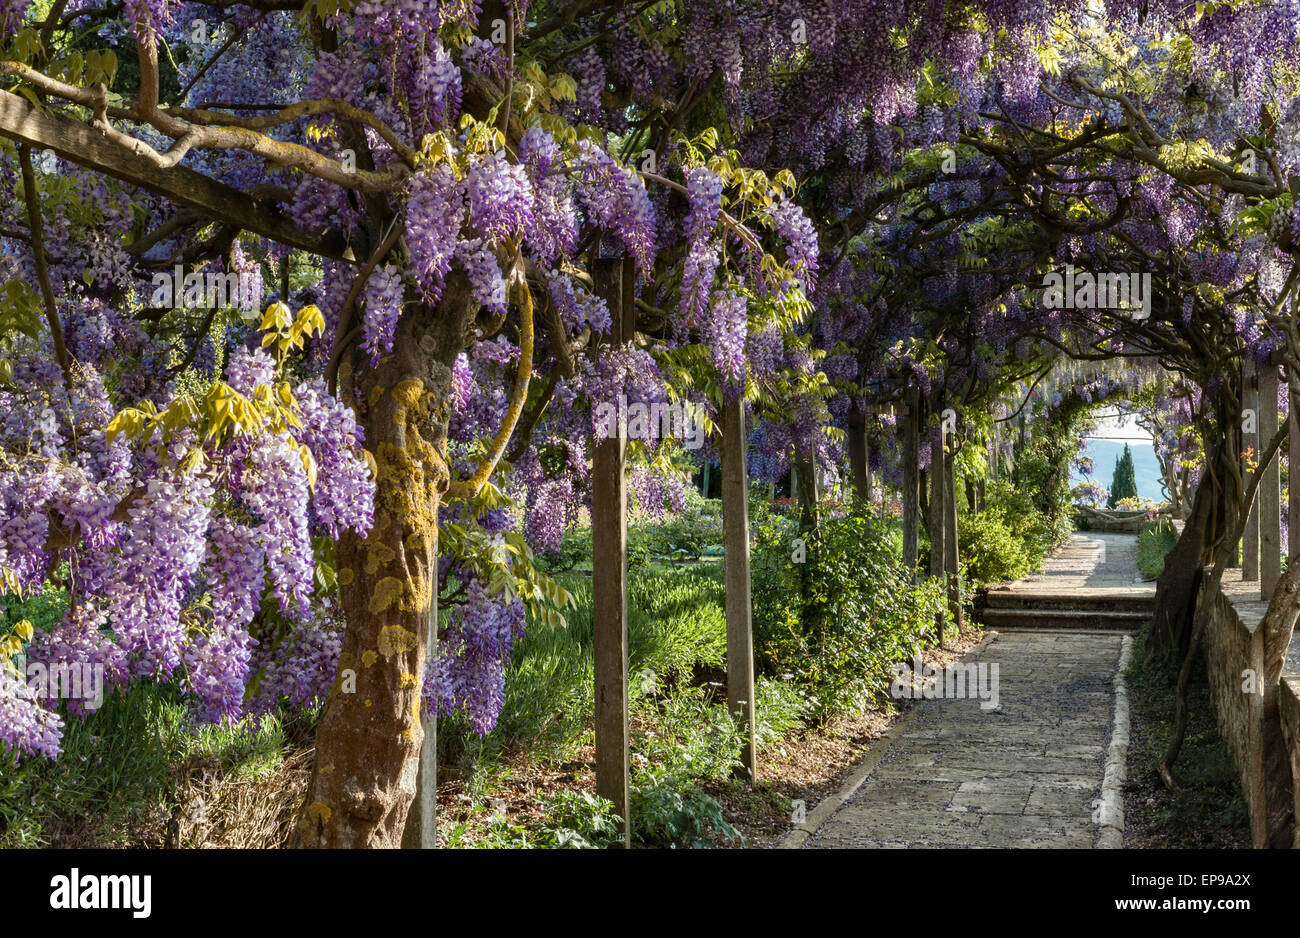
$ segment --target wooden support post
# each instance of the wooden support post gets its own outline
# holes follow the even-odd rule
[[[743,398],[723,403],[721,452],[722,464],[722,505],[724,532],[725,598],[728,693],[728,707],[742,730],[741,758],[744,776],[752,785],[756,780],[756,714],[754,698],[754,674],[747,505],[746,439]]]
[[[867,460],[867,474],[866,483],[868,504],[872,503],[874,497],[876,485],[875,473],[871,469],[872,462],[877,460],[878,447],[874,441],[868,438],[864,428],[864,439],[866,440]],[[883,499],[883,477],[881,481],[882,497]]]
[[[929,483],[929,533],[931,545],[929,571],[932,577],[944,578],[947,552],[946,541],[947,512],[946,505],[946,474],[943,442],[944,432],[941,424],[936,424],[932,430],[931,452],[928,469]],[[938,644],[942,647],[944,631],[944,617],[941,612],[937,617],[935,625]]]
[[[630,844],[627,650],[626,511],[625,462],[626,428],[620,425],[612,436],[595,442],[592,476],[593,600],[593,646],[595,685],[596,794],[612,802],[614,813],[620,818],[625,846]],[[624,261],[601,259],[595,264],[595,287],[614,315],[609,343],[622,344],[625,340],[631,295],[631,273]]]
[[[1248,350],[1243,367],[1243,407],[1255,418],[1250,422],[1251,430],[1243,433],[1243,448],[1252,448],[1257,461],[1260,454],[1260,437],[1258,429],[1259,411],[1259,395],[1255,362],[1252,354]],[[1242,580],[1247,581],[1258,581],[1260,572],[1259,557],[1259,536],[1260,530],[1259,501],[1257,497],[1252,503],[1243,533],[1242,544]],[[1247,472],[1243,466],[1243,477],[1247,477]]]
[[[417,776],[417,793],[411,804],[402,838],[402,849],[436,849],[437,741],[437,712],[422,719],[423,734]],[[430,668],[437,655],[438,627],[438,590],[436,582],[432,591],[427,641],[426,669]],[[435,556],[433,566],[436,576],[437,560]]]
[[[851,476],[856,498],[860,503],[866,503],[870,496],[870,483],[867,453],[865,418],[855,407],[850,410],[848,422],[848,439]]]
[[[1281,574],[1280,551],[1280,459],[1275,457],[1263,471],[1258,497],[1260,506],[1259,518],[1260,532],[1260,569],[1261,597],[1266,600],[1271,598]],[[1278,413],[1277,398],[1279,383],[1278,366],[1269,364],[1259,369],[1259,404],[1258,427],[1260,441],[1270,441],[1278,430]]]
[[[792,470],[792,485],[797,478],[798,486],[797,490],[800,507],[800,522],[801,530],[810,530],[815,526],[817,519],[817,506],[818,498],[816,473],[812,457],[799,452],[796,444],[795,466]]]
[[[1268,794],[1265,749],[1265,692],[1262,685],[1265,673],[1264,628],[1257,628],[1249,636],[1247,647],[1250,667],[1261,684],[1258,690],[1247,695],[1246,750],[1244,756],[1244,773],[1248,782],[1248,789],[1242,792],[1246,800],[1253,848],[1268,849]],[[1278,719],[1275,712],[1272,719]]]
[[[1288,505],[1288,558],[1295,558],[1300,551],[1300,480],[1297,476],[1296,463],[1300,461],[1300,415],[1297,411],[1297,400],[1300,396],[1300,375],[1288,375],[1287,400],[1287,410],[1289,422],[1288,435],[1289,472],[1288,485],[1289,492]],[[1292,311],[1293,321],[1300,316],[1300,293],[1292,293]],[[1297,779],[1296,801],[1300,802],[1300,779]],[[1296,841],[1300,844],[1300,821],[1296,825]]]
[[[711,462],[705,461],[702,473],[702,497],[709,498],[709,493],[711,478]]]
[[[929,465],[927,471],[929,503],[928,530],[931,546],[929,565],[930,576],[942,576],[945,556],[944,525],[945,516],[944,509],[944,459],[941,440],[942,429],[937,426],[932,428]]]
[[[1000,459],[999,424],[995,421],[992,426],[988,443],[988,463],[989,467],[988,478],[992,481],[997,481],[1000,477]]]
[[[918,564],[919,544],[919,391],[911,388],[908,392],[907,412],[902,416],[904,423],[902,465],[903,484],[900,496],[903,520],[903,564],[910,570],[914,570]]]
[[[956,496],[955,469],[955,452],[945,454],[944,467],[945,490],[944,535],[944,570],[947,581],[948,599],[953,621],[959,633],[964,629],[964,618],[961,603],[959,570],[958,511]],[[942,632],[940,636],[940,647],[944,646]]]

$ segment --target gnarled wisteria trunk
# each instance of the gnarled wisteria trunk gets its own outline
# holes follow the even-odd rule
[[[1282,727],[1279,705],[1281,675],[1296,623],[1300,616],[1300,562],[1289,566],[1281,578],[1259,627],[1263,633],[1263,672],[1261,679],[1263,694],[1259,744],[1264,785],[1265,841],[1273,849],[1287,849],[1295,846],[1296,823],[1291,750]]]
[[[433,593],[437,588],[438,506],[449,484],[445,445],[452,366],[462,347],[472,307],[464,276],[453,275],[437,308],[410,305],[399,324],[393,356],[356,373],[352,394],[366,432],[366,446],[375,458],[378,479],[374,526],[364,539],[349,535],[339,545],[339,577],[347,623],[335,686],[325,707],[316,738],[316,755],[309,792],[291,842],[297,847],[399,847],[416,787],[422,738],[421,711],[428,624]]]
[[[1206,470],[1194,496],[1192,507],[1178,541],[1165,559],[1163,571],[1157,580],[1155,609],[1147,649],[1150,658],[1176,663],[1181,662],[1189,647],[1203,569],[1212,562],[1217,542],[1234,529],[1242,495],[1239,478],[1228,464],[1229,459],[1236,461],[1240,439],[1233,433],[1230,439],[1212,445],[1206,456]]]

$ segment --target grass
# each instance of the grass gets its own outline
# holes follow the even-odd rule
[[[107,697],[100,709],[84,720],[68,720],[63,740],[63,754],[56,762],[36,757],[17,762],[9,755],[0,756],[0,847],[60,847],[159,846],[176,841],[184,828],[187,845],[206,845],[212,832],[225,826],[244,839],[253,837],[250,817],[261,814],[266,824],[282,824],[280,799],[268,806],[252,803],[282,786],[286,756],[310,734],[310,715],[287,725],[277,715],[246,719],[233,726],[194,726],[175,688],[147,683],[136,685],[125,695]]]
[[[1174,547],[1178,538],[1178,533],[1169,519],[1161,519],[1145,526],[1139,534],[1137,541],[1137,565],[1143,577],[1148,580],[1154,580],[1163,573],[1165,558]]]
[[[504,755],[525,750],[540,760],[564,761],[590,741],[594,686],[591,578],[575,572],[557,575],[558,582],[574,596],[576,608],[567,611],[565,625],[553,628],[530,620],[523,639],[516,646],[506,678],[505,701],[495,730],[483,737],[476,736],[458,716],[443,720],[439,730],[440,760],[459,763],[474,780],[469,787],[475,791],[489,785]],[[721,571],[716,564],[679,566],[651,564],[629,574],[629,694],[632,713],[649,714],[659,700],[678,687],[688,686],[700,672],[724,666],[726,642]]]

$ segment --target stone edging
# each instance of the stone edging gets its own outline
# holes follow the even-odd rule
[[[1123,787],[1126,776],[1126,759],[1130,738],[1129,699],[1124,673],[1132,659],[1133,643],[1131,635],[1124,635],[1114,681],[1115,695],[1113,730],[1107,756],[1098,813],[1101,828],[1096,844],[1098,848],[1119,849],[1123,847],[1124,816]]]
[[[853,768],[844,785],[839,791],[823,799],[813,810],[809,811],[804,822],[794,827],[776,847],[780,849],[794,849],[802,847],[830,817],[851,798],[867,779],[883,758],[894,740],[914,717],[919,707],[914,706],[904,714],[884,733],[872,743],[863,761]],[[967,657],[983,651],[998,635],[998,631],[990,631],[962,657]]]

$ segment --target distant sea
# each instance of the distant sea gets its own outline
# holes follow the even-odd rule
[[[1163,499],[1160,470],[1153,446],[1148,442],[1130,442],[1134,465],[1138,496],[1155,500]],[[1116,462],[1123,453],[1124,441],[1100,439],[1091,439],[1087,442],[1086,455],[1093,459],[1094,465],[1092,480],[1109,489],[1112,480]],[[1086,479],[1075,469],[1071,477],[1071,486]]]

